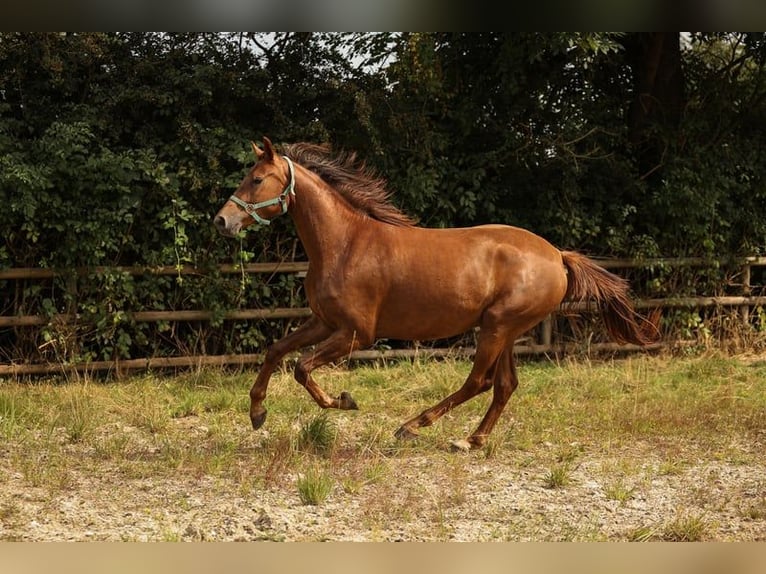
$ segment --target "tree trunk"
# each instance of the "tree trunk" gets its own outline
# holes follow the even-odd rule
[[[623,41],[627,61],[633,72],[634,97],[629,108],[627,118],[630,143],[633,147],[638,160],[639,176],[652,182],[660,179],[669,144],[677,136],[684,105],[684,79],[681,65],[680,36],[679,32],[630,33]]]

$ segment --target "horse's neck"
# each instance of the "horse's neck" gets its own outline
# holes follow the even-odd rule
[[[337,192],[327,187],[324,183],[313,181],[313,178],[304,176],[296,180],[296,191],[291,210],[291,214],[301,241],[313,266],[329,263],[342,254],[353,235],[353,226],[359,222],[358,214],[341,198]]]

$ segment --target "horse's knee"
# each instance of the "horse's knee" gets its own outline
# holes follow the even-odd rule
[[[281,359],[283,355],[280,349],[276,345],[272,345],[268,347],[264,356],[264,364],[271,365],[275,364]]]

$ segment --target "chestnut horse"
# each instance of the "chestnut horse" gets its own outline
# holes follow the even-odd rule
[[[280,214],[290,214],[310,262],[304,288],[312,314],[304,324],[268,348],[264,361],[250,392],[250,418],[254,429],[263,425],[267,412],[263,405],[271,375],[287,352],[316,345],[298,359],[294,377],[322,408],[354,409],[358,406],[347,391],[333,399],[313,380],[313,370],[373,344],[376,339],[431,340],[455,336],[479,326],[477,345],[470,374],[458,390],[404,424],[395,433],[398,438],[416,437],[418,428],[431,425],[452,408],[493,387],[493,399],[483,419],[470,437],[452,442],[454,448],[465,450],[483,446],[518,383],[513,353],[514,341],[553,312],[564,301],[594,300],[614,341],[645,345],[659,338],[654,322],[637,315],[628,296],[628,283],[578,253],[558,250],[546,240],[524,229],[503,225],[485,225],[467,228],[435,229],[421,227],[389,202],[385,183],[349,153],[331,154],[328,147],[305,143],[287,144],[279,155],[268,138],[263,137],[263,149],[252,143],[257,161],[213,221],[220,234],[231,237],[255,222],[267,225]]]

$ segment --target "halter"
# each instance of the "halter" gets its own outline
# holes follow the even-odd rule
[[[295,191],[294,186],[295,182],[293,162],[286,156],[283,156],[288,165],[289,177],[289,182],[279,196],[257,203],[252,203],[246,202],[234,195],[230,196],[229,200],[232,201],[240,207],[258,223],[264,225],[270,225],[271,221],[260,216],[256,213],[257,209],[274,205],[281,204],[281,214],[287,213],[288,207],[288,195],[295,197]]]

